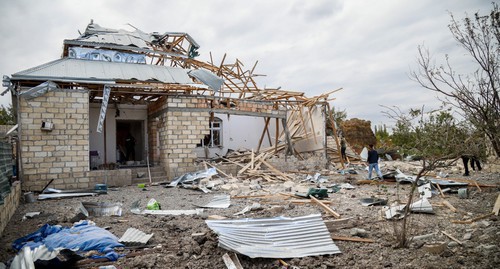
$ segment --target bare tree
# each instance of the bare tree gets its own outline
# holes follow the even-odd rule
[[[422,167],[418,173],[410,189],[407,200],[403,219],[399,226],[395,225],[395,235],[399,247],[408,247],[411,239],[409,235],[410,221],[410,206],[413,202],[416,194],[417,184],[422,177],[438,168],[444,168],[453,165],[458,156],[469,150],[465,141],[468,131],[463,125],[454,118],[449,109],[443,108],[435,111],[425,112],[424,107],[420,109],[412,109],[408,112],[404,113],[397,107],[384,107],[388,110],[382,112],[388,117],[396,121],[392,136],[393,141],[401,152],[419,157]]]
[[[424,88],[438,93],[443,96],[445,102],[457,108],[465,118],[477,129],[484,133],[489,140],[497,156],[500,157],[500,102],[499,93],[500,77],[499,73],[500,63],[500,13],[498,4],[493,3],[493,8],[489,15],[481,15],[476,13],[472,19],[467,16],[460,22],[451,14],[451,22],[449,28],[454,38],[468,53],[478,66],[474,74],[464,75],[458,74],[450,64],[448,54],[444,65],[437,66],[432,63],[428,49],[422,46],[418,46],[418,55],[417,59],[419,67],[417,71],[412,71],[410,76]]]

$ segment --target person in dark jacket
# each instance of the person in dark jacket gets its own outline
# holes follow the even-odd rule
[[[468,176],[470,175],[469,171],[469,167],[468,165],[470,158],[468,155],[462,155],[461,158],[462,159],[465,171],[466,172],[462,175],[464,176]]]
[[[470,176],[469,169],[469,162],[470,160],[470,165],[473,171],[474,170],[475,171],[477,166],[477,170],[481,172],[482,168],[478,157],[471,155],[462,155],[461,157],[463,162],[465,173],[464,172],[463,176]]]
[[[369,167],[368,179],[371,180],[372,172],[372,171],[374,168],[379,178],[382,179],[383,176],[379,168],[378,163],[379,158],[378,153],[374,148],[374,146],[373,145],[369,145],[369,148],[367,160]]]
[[[346,149],[347,147],[345,137],[342,137],[340,142],[341,146],[341,152],[342,162],[347,163]]]
[[[136,141],[134,137],[132,136],[130,132],[129,132],[127,136],[125,141],[126,151],[126,155],[125,159],[126,161],[135,160],[135,147]]]

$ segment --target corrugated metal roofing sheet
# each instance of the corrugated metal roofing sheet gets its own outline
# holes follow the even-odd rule
[[[145,245],[151,239],[154,234],[147,234],[137,229],[133,228],[128,228],[126,231],[118,241],[127,245],[141,245],[139,244]]]
[[[211,208],[228,208],[230,205],[230,196],[228,195],[215,195],[210,202],[204,205],[198,207]]]
[[[122,45],[126,45],[135,46],[141,48],[148,48],[147,42],[151,42],[153,38],[152,38],[150,34],[147,34],[139,30],[131,31],[133,32],[120,29],[114,29],[106,28],[92,22],[87,26],[85,33],[80,37],[76,40],[83,40],[92,42],[107,43]]]
[[[256,219],[206,220],[207,225],[219,235],[219,246],[226,249],[254,258],[258,257],[269,258],[291,258],[342,253],[334,243],[329,232],[320,214],[298,217],[283,217]]]
[[[189,69],[152,65],[97,61],[68,58],[63,58],[13,74],[11,80],[50,80],[55,81],[73,79],[73,80],[104,81],[128,80],[147,81],[156,81],[165,83],[188,84],[192,84],[193,82],[187,73]]]
[[[191,76],[199,80],[203,83],[208,86],[215,91],[219,91],[224,83],[223,79],[218,77],[214,74],[206,70],[200,69],[196,69],[188,72],[190,76]]]

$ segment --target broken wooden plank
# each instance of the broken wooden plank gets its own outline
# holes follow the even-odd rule
[[[270,164],[264,160],[262,158],[261,162],[265,165],[272,171],[277,174],[283,177],[287,180],[292,180],[292,178],[291,178],[287,175],[280,171]]]
[[[442,203],[452,211],[455,212],[457,212],[457,209],[447,201],[445,200],[443,200]]]
[[[228,269],[243,269],[243,268],[236,254],[232,253],[231,254],[225,253],[222,257],[225,264]]]
[[[343,219],[328,220],[324,220],[324,222],[330,232],[333,232],[337,230],[345,227],[349,222],[352,218],[341,218]]]
[[[340,214],[339,214],[332,209],[328,206],[323,203],[314,197],[313,196],[309,196],[311,197],[309,198],[321,207],[328,213],[335,217],[336,218],[340,218]]]
[[[499,215],[500,205],[500,192],[499,195],[497,197],[495,204],[493,208],[492,213],[497,216]]]
[[[266,153],[262,153],[260,154],[254,159],[243,167],[243,168],[238,171],[237,175],[240,175],[248,169],[254,165],[254,162],[260,159],[266,155]]]
[[[331,237],[333,240],[348,241],[358,242],[371,243],[375,243],[376,241],[372,239],[361,238],[353,237],[348,237],[336,236],[332,235]]]
[[[444,194],[439,184],[434,184],[438,189],[442,198],[445,198]],[[456,210],[455,208],[455,210],[454,213]]]
[[[478,188],[479,192],[483,192],[482,191],[477,181],[475,180],[473,180],[473,182],[477,188]]]
[[[461,245],[463,244],[463,243],[451,235],[447,233],[444,231],[442,231],[442,233],[454,241]]]
[[[228,178],[235,178],[227,174],[215,166],[209,163],[204,161],[205,166],[206,165],[208,165],[213,168],[214,168],[220,173]]]
[[[490,213],[483,215],[477,217],[469,220],[462,220],[464,221],[457,220],[453,220],[450,222],[457,224],[470,224],[474,222],[482,219],[487,218],[493,215],[494,215],[493,211],[492,213]]]
[[[261,195],[247,195],[235,196],[231,196],[232,199],[239,199],[256,198],[273,198],[278,197],[280,196],[265,194]]]

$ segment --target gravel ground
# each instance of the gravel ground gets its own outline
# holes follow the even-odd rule
[[[119,238],[129,226],[147,233],[155,233],[146,248],[133,250],[125,249],[118,251],[130,255],[115,262],[80,264],[79,268],[96,268],[110,263],[118,268],[226,268],[221,256],[229,251],[218,247],[217,235],[206,226],[205,220],[210,214],[233,218],[255,218],[283,216],[299,216],[322,213],[324,220],[335,219],[313,204],[294,204],[287,201],[287,196],[276,194],[282,192],[292,193],[295,189],[294,184],[313,188],[313,183],[299,183],[305,176],[297,174],[293,184],[280,182],[260,182],[262,189],[238,194],[242,195],[273,194],[273,199],[245,198],[232,198],[229,209],[206,209],[202,215],[179,216],[138,215],[130,213],[132,203],[139,200],[144,208],[149,199],[155,198],[163,209],[196,209],[195,204],[205,204],[215,195],[224,193],[220,190],[205,194],[201,191],[179,188],[165,188],[161,186],[148,186],[145,191],[135,186],[111,188],[107,194],[99,196],[38,201],[34,203],[22,203],[9,223],[0,240],[0,261],[7,263],[15,254],[10,245],[16,239],[32,232],[47,223],[72,226],[71,220],[78,212],[78,206],[80,201],[123,203],[123,213],[122,217],[90,217],[99,227],[107,227]],[[343,190],[329,195],[330,206],[344,218],[351,218],[333,231],[331,235],[353,237],[353,228],[365,230],[367,239],[373,239],[376,243],[366,243],[334,240],[342,254],[300,258],[284,259],[290,266],[301,268],[385,268],[500,268],[500,223],[497,216],[490,216],[470,224],[455,224],[450,221],[469,219],[490,213],[499,193],[499,188],[483,187],[480,192],[476,187],[469,187],[469,199],[460,199],[457,194],[446,194],[445,200],[458,209],[456,213],[441,204],[443,198],[436,196],[429,199],[436,214],[413,214],[409,217],[412,235],[436,234],[429,238],[411,243],[409,248],[395,248],[394,230],[403,221],[389,221],[381,218],[381,206],[364,207],[360,204],[359,199],[369,197],[386,198],[391,203],[398,200],[405,201],[410,186],[386,181],[382,185],[356,184],[363,176],[332,173],[324,185],[348,182],[356,186],[355,190]],[[243,268],[281,268],[278,260],[260,258],[252,259],[242,255],[238,255]],[[481,184],[500,184],[500,174],[475,173],[468,179],[476,179]],[[443,242],[447,245],[442,253],[434,254],[425,250],[424,243]],[[240,217],[232,215],[255,202],[261,203],[262,210],[248,212]],[[39,210],[42,214],[21,222],[23,214]],[[458,244],[442,233],[443,231],[458,239]],[[243,185],[249,182],[240,181],[231,183]]]

